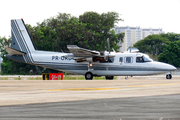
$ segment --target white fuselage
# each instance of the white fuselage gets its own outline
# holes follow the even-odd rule
[[[93,76],[122,76],[126,75],[130,76],[149,75],[151,75],[165,73],[172,71],[176,69],[174,66],[164,63],[159,62],[155,62],[149,58],[146,54],[138,53],[117,53],[113,52],[109,53],[104,51],[104,55],[97,51],[88,50],[83,48],[79,48],[78,46],[72,45],[67,46],[70,51],[72,51],[72,53],[51,52],[35,50],[33,43],[25,25],[23,20],[21,19],[20,19],[11,20],[12,45],[11,48],[7,48],[7,50],[8,54],[5,56],[13,60],[15,60],[21,62],[26,62],[24,63],[35,65],[67,72],[77,74],[85,75],[85,77],[91,76],[90,77],[91,80]],[[87,61],[85,62],[76,62],[78,61],[77,57],[82,58],[80,61]],[[138,59],[144,61],[139,63]],[[91,62],[93,61],[98,61],[96,62]],[[89,66],[92,65],[92,67]]]
[[[135,76],[148,75],[152,75],[166,73],[172,71],[176,69],[174,66],[164,63],[152,61],[148,62],[136,62],[136,57],[145,55],[146,54],[138,53],[116,53],[113,62],[106,62],[106,63],[98,61],[96,62],[92,62],[92,66],[90,70],[94,75],[101,76]],[[48,68],[55,69],[60,71],[64,71],[70,73],[79,74],[84,75],[87,71],[88,73],[88,68],[89,62],[76,62],[75,60],[66,58],[63,56],[65,56],[72,53],[47,52],[45,51],[35,51],[30,55],[32,55],[33,63],[39,66],[47,67]],[[132,61],[128,62],[128,58],[132,59],[130,60]]]

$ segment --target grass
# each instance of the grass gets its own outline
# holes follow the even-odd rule
[[[18,78],[14,78],[14,80],[21,80],[21,78],[19,76]]]
[[[42,77],[30,78],[32,77],[26,79],[29,80],[42,80]]]
[[[63,80],[84,80],[86,78],[83,76],[78,76],[68,75],[64,75],[63,78]]]
[[[8,78],[6,77],[4,78],[1,79],[3,80],[8,80]]]

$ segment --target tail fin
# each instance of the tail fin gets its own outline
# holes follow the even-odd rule
[[[12,49],[9,49],[9,51],[11,51],[12,56],[14,53],[19,55],[23,55],[24,61],[27,63],[33,63],[33,60],[31,54],[31,53],[36,50],[35,49],[29,34],[27,29],[25,25],[23,20],[21,19],[14,19],[16,20],[11,20],[11,25],[12,41],[12,46],[11,44]],[[8,52],[8,51],[6,48],[7,52]]]
[[[12,40],[12,48],[26,53],[31,53],[29,52],[35,51],[35,49],[32,42],[28,32],[24,23],[22,19],[18,19],[14,20],[11,20],[11,24]]]

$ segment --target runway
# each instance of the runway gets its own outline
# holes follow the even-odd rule
[[[155,79],[150,80],[145,78],[140,80],[136,79],[130,79],[126,80],[122,79],[114,80],[91,80],[93,81],[79,80],[46,81],[38,80],[0,80],[0,119],[28,119],[26,120],[33,119],[63,119],[67,120],[74,119],[78,120],[81,119],[94,119],[131,120],[129,119],[138,120],[161,120],[180,120],[180,80],[176,79],[169,80]]]

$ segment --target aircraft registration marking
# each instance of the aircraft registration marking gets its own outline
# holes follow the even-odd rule
[[[156,84],[142,85],[133,85],[122,88],[71,88],[63,89],[59,89],[45,90],[48,91],[89,91],[104,90],[113,90],[117,89],[132,88],[138,88],[139,86],[139,88],[143,87],[147,87],[160,86],[168,86],[177,85],[177,83],[170,83],[166,84]]]
[[[65,60],[69,60],[70,61],[72,59],[68,58],[67,58],[63,56],[52,56],[52,60],[61,60],[61,61]]]

